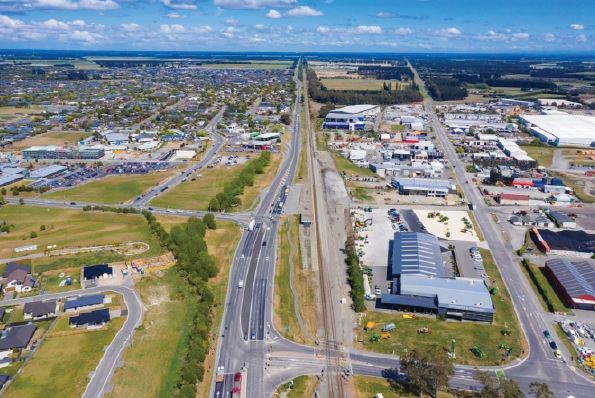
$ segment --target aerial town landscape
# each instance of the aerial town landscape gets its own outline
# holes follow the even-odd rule
[[[503,6],[487,6],[495,19],[465,28],[464,18],[484,18],[449,0],[377,2],[367,6],[351,1],[239,0],[135,2],[108,0],[0,1],[0,396],[5,397],[387,398],[394,397],[595,397],[595,4],[579,0],[557,21],[564,0],[544,1],[552,8],[539,17],[525,7],[502,29]],[[531,26],[554,24],[547,32]],[[527,20],[528,32],[515,25]]]

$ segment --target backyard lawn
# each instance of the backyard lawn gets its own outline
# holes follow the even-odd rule
[[[153,172],[140,175],[114,175],[91,181],[72,188],[48,193],[43,195],[44,198],[49,199],[68,201],[96,203],[117,204],[126,202],[134,199],[141,194],[156,185],[170,177],[176,172],[173,169],[167,171]]]
[[[0,219],[4,220],[9,224],[14,224],[14,229],[8,234],[0,235],[0,258],[8,258],[36,252],[42,252],[49,245],[56,245],[58,249],[63,248],[83,247],[90,245],[115,244],[124,242],[137,241],[145,242],[150,245],[150,249],[141,256],[146,257],[162,254],[163,250],[156,238],[152,235],[144,218],[137,214],[120,214],[108,212],[86,212],[76,209],[67,209],[47,207],[11,205],[6,205],[0,208]],[[15,253],[12,249],[24,245],[37,245],[37,250],[20,253]],[[62,261],[62,257],[46,257],[35,261],[46,263],[57,261]],[[31,232],[35,233],[37,237],[31,239]]]
[[[82,331],[51,332],[5,393],[3,397],[44,397],[48,398],[77,397],[82,396],[88,382],[88,374],[94,370],[102,356],[104,347],[110,344],[114,337],[125,321],[125,317],[113,319],[107,327],[97,330],[81,332]]]
[[[360,345],[369,350],[400,355],[407,349],[415,347],[425,347],[436,344],[446,350],[450,350],[452,338],[456,338],[456,363],[472,365],[498,365],[504,363],[502,356],[505,350],[498,348],[502,344],[512,347],[511,359],[523,356],[526,349],[526,344],[518,323],[510,297],[507,292],[489,251],[481,248],[481,253],[486,271],[493,282],[489,287],[498,287],[499,292],[492,296],[495,309],[495,321],[491,324],[476,322],[468,322],[464,323],[439,320],[433,317],[418,316],[414,319],[404,319],[402,313],[395,312],[389,313],[369,312],[362,322],[362,326],[369,321],[376,322],[378,326],[371,331],[356,330],[359,335]],[[374,343],[370,342],[370,338],[373,333],[378,333],[382,325],[393,321],[397,326],[390,339]],[[478,346],[486,356],[478,359],[471,351],[472,346]],[[431,328],[431,334],[423,334],[417,333],[418,329],[425,327]],[[511,333],[507,336],[502,333],[506,328]]]

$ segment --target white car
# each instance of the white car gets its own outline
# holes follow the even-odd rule
[[[265,259],[265,261],[269,261],[269,257],[267,256]]]
[[[243,288],[244,284],[244,281],[242,280],[241,279],[238,283],[238,288]]]

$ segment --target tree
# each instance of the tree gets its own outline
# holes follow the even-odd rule
[[[447,386],[449,377],[454,374],[454,367],[448,356],[447,351],[436,345],[425,348],[414,348],[401,359],[401,370],[408,376],[410,385],[418,392],[420,396],[425,393],[429,394],[433,397],[436,397],[438,389]]]
[[[291,121],[291,117],[289,113],[282,113],[280,117],[280,121],[284,124],[286,125],[290,125]]]
[[[37,237],[37,233],[33,231],[30,233],[30,238],[33,239],[35,239]]]
[[[480,394],[481,398],[524,398],[525,396],[517,382],[513,380],[506,379],[500,380],[496,378],[491,374],[487,372],[478,372],[477,378],[484,386]]]
[[[204,224],[208,227],[206,228],[214,230],[217,228],[216,223],[216,221],[214,216],[212,213],[208,213],[203,218],[203,220]]]
[[[537,398],[553,398],[553,394],[550,389],[548,384],[540,382],[535,381],[530,383],[530,394],[534,395]]]
[[[41,225],[40,227],[40,231],[45,231],[46,230],[46,226],[45,225]]]

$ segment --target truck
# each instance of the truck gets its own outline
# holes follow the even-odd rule
[[[471,203],[468,204],[469,210],[476,210],[477,206],[475,204]]]
[[[255,220],[256,219],[252,219],[249,224],[248,226],[248,230],[251,231],[253,231],[256,223]]]
[[[222,383],[224,380],[225,369],[224,366],[218,366],[216,372],[216,383]]]

